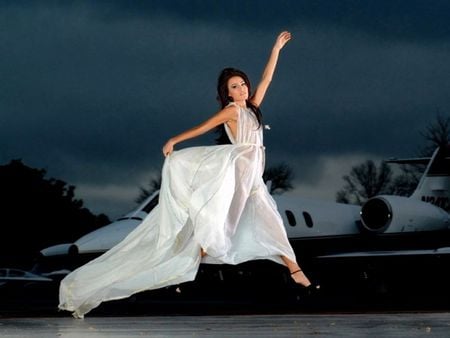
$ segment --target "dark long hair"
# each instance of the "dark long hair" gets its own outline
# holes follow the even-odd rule
[[[243,71],[233,68],[224,68],[221,72],[218,78],[217,87],[217,98],[220,103],[222,109],[226,107],[232,100],[228,93],[228,83],[229,79],[235,76],[241,77],[247,85],[249,96],[250,98],[251,92],[251,87],[249,79],[247,75]],[[230,143],[230,141],[226,133],[223,125],[221,125],[216,128],[216,131],[219,135],[215,142],[219,144]],[[247,107],[249,107],[254,114],[258,122],[258,127],[261,127],[262,121],[262,114],[259,108],[253,104],[252,104],[248,98],[246,101]]]

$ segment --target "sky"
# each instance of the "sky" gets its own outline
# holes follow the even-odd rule
[[[268,166],[284,162],[293,167],[295,188],[290,194],[317,199],[335,200],[335,193],[345,185],[342,176],[349,173],[351,167],[368,159],[379,161],[386,158],[412,156],[424,142],[421,132],[438,114],[450,115],[450,2],[442,0],[405,0],[225,1],[19,1],[0,1],[0,165],[6,164],[13,159],[21,159],[28,166],[46,169],[48,177],[54,177],[76,186],[75,193],[91,211],[115,218],[133,209],[141,187],[145,187],[159,172],[163,163],[161,148],[167,139],[203,121],[219,110],[215,89],[218,74],[225,66],[245,70],[256,87],[278,32],[289,30],[294,37],[282,51],[272,84],[261,107],[265,123],[272,128],[264,133]],[[190,146],[213,144],[214,134],[176,145],[178,149]]]

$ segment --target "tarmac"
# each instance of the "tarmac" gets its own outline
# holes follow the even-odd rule
[[[401,312],[397,313],[344,313],[253,315],[152,316],[133,316],[127,317],[115,316],[88,316],[82,320],[69,317],[28,317],[0,318],[0,337],[56,337],[73,338],[86,337],[90,338],[113,337],[151,337],[155,338],[208,337],[224,337],[228,338],[241,337],[261,338],[266,337],[419,337],[450,337],[450,312]]]

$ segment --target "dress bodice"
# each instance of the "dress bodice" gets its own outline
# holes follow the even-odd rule
[[[233,144],[248,144],[263,145],[263,133],[262,128],[259,124],[254,113],[248,107],[244,108],[234,103],[230,103],[230,105],[235,105],[238,109],[238,120],[237,124],[236,137],[234,137],[230,129],[226,123],[224,124],[226,132],[229,138]]]

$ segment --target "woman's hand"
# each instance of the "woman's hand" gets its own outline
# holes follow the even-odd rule
[[[256,90],[254,94],[250,100],[255,106],[259,107],[263,100],[266,92],[272,80],[275,70],[280,52],[280,51],[286,44],[291,38],[291,33],[287,31],[282,31],[278,36],[272,49],[271,54],[265,68],[260,82],[256,88]]]
[[[166,157],[172,153],[173,151],[174,145],[175,145],[173,141],[170,138],[169,142],[168,140],[164,146],[163,145],[162,151],[165,157]]]
[[[278,48],[276,49],[281,50],[291,38],[291,33],[287,31],[282,31],[284,32],[280,33],[276,40],[274,47],[274,48]]]

